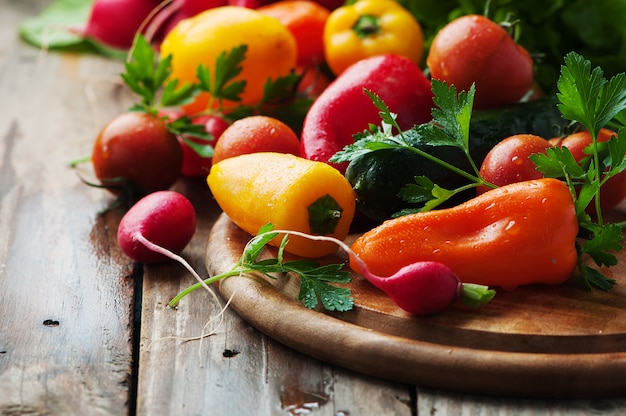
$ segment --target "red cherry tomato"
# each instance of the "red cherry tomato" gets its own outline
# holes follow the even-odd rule
[[[109,122],[100,132],[94,144],[92,155],[92,162],[96,177],[115,194],[120,193],[121,179],[127,180],[127,184],[146,192],[169,189],[179,177],[182,164],[182,150],[174,134],[168,130],[164,121],[157,117],[142,112],[129,112],[121,114]]]
[[[532,88],[534,73],[533,61],[528,52],[516,42],[501,26],[485,17],[478,15],[466,15],[452,21],[438,32],[430,47],[427,62],[432,78],[444,81],[449,85],[454,84],[458,91],[468,91],[471,85],[475,83],[475,108],[490,108],[517,102]]]
[[[609,211],[614,208],[622,201],[626,198],[626,172],[623,172],[611,178],[602,186],[600,193],[600,205],[603,212]],[[560,140],[558,146],[567,147],[574,157],[579,162],[590,155],[585,153],[585,149],[591,145],[592,141],[591,134],[587,131],[581,131],[567,136]],[[601,129],[597,138],[598,142],[604,142],[610,140],[616,133],[608,129]],[[591,214],[595,214],[595,203],[592,202],[588,207],[587,211]]]
[[[527,134],[520,134],[506,138],[494,146],[484,159],[480,169],[480,174],[487,181],[498,186],[502,186],[517,182],[542,178],[543,174],[537,170],[535,165],[529,158],[530,155],[538,153],[545,153],[546,149],[552,146],[549,141],[535,135]],[[481,194],[485,192],[490,188],[483,186],[477,187],[477,193]]]
[[[287,153],[295,155],[299,155],[300,146],[298,137],[295,133],[288,125],[281,121],[272,117],[260,115],[254,115],[237,120],[226,129],[220,137],[214,149],[213,162],[216,164],[225,159],[248,153],[265,152]]]

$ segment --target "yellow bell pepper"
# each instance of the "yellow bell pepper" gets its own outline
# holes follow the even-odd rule
[[[236,225],[254,236],[264,224],[271,223],[278,229],[303,232],[309,234],[330,236],[343,240],[347,236],[354,216],[356,203],[355,194],[349,182],[338,170],[323,162],[312,161],[294,155],[271,152],[259,152],[227,158],[213,165],[207,178],[207,182],[215,200],[224,212]],[[289,241],[284,250],[303,257],[315,258],[337,252],[337,244],[325,241],[316,241],[296,236],[289,236]],[[282,239],[280,235],[269,243],[278,246]]]
[[[391,53],[405,56],[419,64],[424,48],[424,38],[422,29],[419,23],[411,13],[394,0],[360,0],[353,4],[340,7],[334,10],[328,18],[324,28],[324,48],[326,62],[335,75],[339,75],[349,66],[359,60],[376,55]]]

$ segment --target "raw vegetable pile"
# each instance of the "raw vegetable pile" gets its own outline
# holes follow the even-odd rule
[[[130,208],[120,223],[117,237],[124,252],[139,262],[181,261],[199,281],[170,301],[173,307],[191,291],[239,273],[257,272],[272,278],[277,273],[294,273],[300,277],[300,299],[306,307],[342,311],[353,309],[348,266],[387,294],[401,308],[414,315],[439,313],[459,298],[474,308],[492,300],[497,287],[508,291],[527,284],[560,284],[577,277],[591,289],[609,290],[619,282],[602,274],[617,263],[615,253],[622,248],[622,225],[607,222],[604,215],[626,199],[626,74],[626,31],[617,16],[626,16],[625,1],[580,2],[514,5],[506,1],[476,2],[365,0],[346,2],[294,0],[243,2],[211,1],[97,0],[91,8],[79,1],[59,0],[40,16],[22,24],[22,36],[41,47],[56,48],[95,45],[98,51],[126,58],[121,79],[139,98],[138,103],[106,124],[96,137],[90,159],[95,178],[85,183],[106,189],[116,197],[110,208]],[[194,236],[196,212],[185,196],[169,190],[176,181],[203,177],[224,214],[253,237],[231,271],[202,280],[179,254]],[[62,17],[71,8],[73,23],[86,23],[84,30],[75,28],[46,39],[37,36],[43,24]],[[110,30],[105,23],[118,6],[129,10],[125,30]],[[575,36],[561,38],[583,13],[598,19]],[[349,256],[349,264],[327,264],[339,249]],[[274,246],[275,258],[259,259],[266,245]],[[344,241],[352,231],[361,234],[350,247]],[[559,31],[546,23],[560,23]]]

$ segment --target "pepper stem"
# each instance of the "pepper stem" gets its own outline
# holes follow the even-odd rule
[[[311,205],[308,206],[308,221],[311,233],[323,235],[328,234],[333,234],[342,216],[343,208],[339,205],[335,199],[328,194],[327,194],[315,200]]]
[[[379,17],[372,15],[361,15],[352,27],[352,29],[360,39],[364,39],[373,35],[377,34],[381,31],[381,27],[379,21]]]

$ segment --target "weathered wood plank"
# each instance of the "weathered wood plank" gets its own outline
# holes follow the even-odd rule
[[[462,394],[424,389],[417,389],[417,415],[462,415],[469,414],[479,416],[506,415],[531,416],[549,415],[554,416],[582,416],[591,415],[616,416],[623,415],[626,411],[626,399],[569,400],[546,400],[516,399]]]
[[[107,93],[98,99],[100,115],[107,118],[120,104],[116,86],[95,80],[101,75],[109,77],[119,72],[119,64],[99,58],[44,54],[20,42],[17,36],[17,24],[24,18],[40,11],[48,1],[13,2],[3,4],[0,19],[0,160],[0,294],[0,414],[86,414],[121,415],[127,413],[131,367],[131,343],[133,295],[133,264],[123,257],[115,245],[114,230],[120,216],[115,213],[99,218],[97,213],[109,197],[100,190],[88,190],[68,166],[70,160],[89,153],[101,119],[94,119],[92,101],[85,92],[87,87],[98,84]]]

